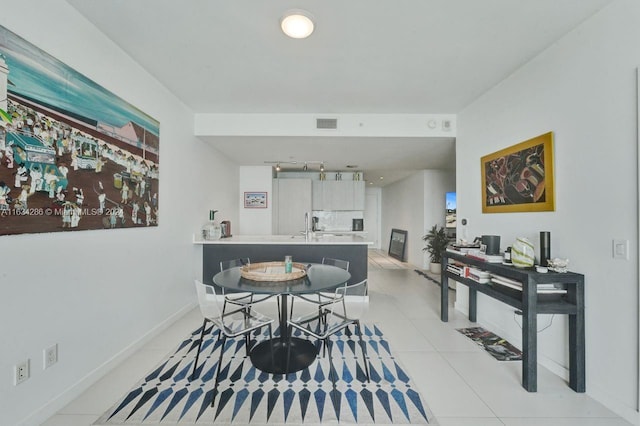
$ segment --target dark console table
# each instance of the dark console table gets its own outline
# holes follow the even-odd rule
[[[584,275],[570,272],[564,273],[549,272],[540,274],[532,268],[523,269],[505,265],[485,262],[462,254],[446,252],[442,259],[441,292],[441,321],[448,322],[448,278],[469,287],[469,320],[476,323],[477,305],[477,292],[500,301],[521,311],[523,320],[522,333],[523,356],[522,365],[522,385],[529,392],[537,392],[537,314],[563,314],[569,316],[569,386],[577,392],[585,392],[585,328],[584,305]],[[522,283],[522,291],[491,283],[483,284],[448,271],[446,267],[450,259],[454,260],[462,264],[502,276]],[[559,283],[567,290],[565,294],[538,294],[537,284]]]

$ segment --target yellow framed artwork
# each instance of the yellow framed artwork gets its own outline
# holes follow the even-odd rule
[[[553,163],[553,131],[544,134],[482,157],[481,161],[482,207],[482,213],[526,212],[555,211],[555,203]]]

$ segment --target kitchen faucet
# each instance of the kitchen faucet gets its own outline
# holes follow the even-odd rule
[[[300,232],[305,236],[305,240],[308,240],[309,236],[309,213],[307,212],[305,212],[304,221],[304,231]]]

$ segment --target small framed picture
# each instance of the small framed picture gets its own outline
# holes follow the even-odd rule
[[[267,192],[244,192],[244,208],[267,208]]]

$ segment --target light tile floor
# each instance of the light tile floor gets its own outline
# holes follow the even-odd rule
[[[462,314],[451,309],[449,323],[442,323],[439,318],[439,286],[416,273],[411,265],[386,257],[383,252],[371,251],[369,261],[370,308],[364,321],[377,323],[389,341],[398,359],[404,365],[440,424],[444,426],[618,426],[630,424],[588,396],[573,392],[562,379],[540,366],[538,370],[538,393],[528,393],[520,386],[521,362],[497,362],[470,340],[459,333],[455,329],[472,325]],[[91,424],[148,371],[186,335],[202,323],[199,311],[194,309],[63,409],[42,425],[47,426],[87,426]]]

